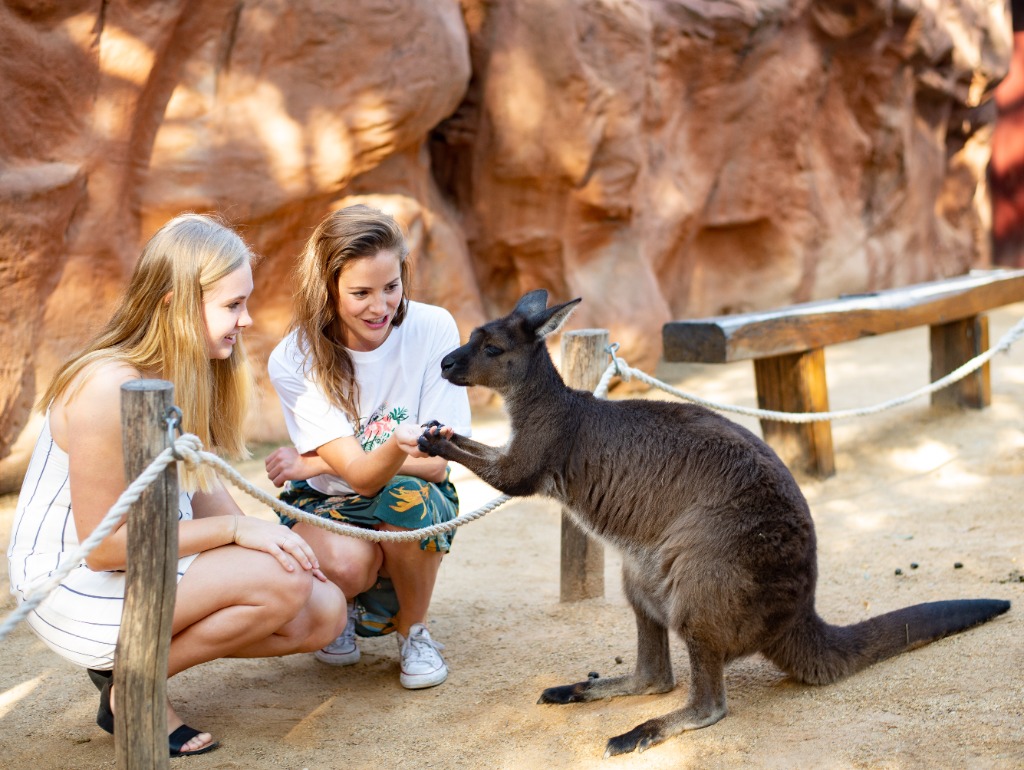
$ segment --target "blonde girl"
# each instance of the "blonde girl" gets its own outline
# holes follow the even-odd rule
[[[252,253],[239,236],[213,217],[186,213],[169,221],[148,241],[114,315],[92,342],[58,371],[39,403],[46,417],[20,493],[8,553],[12,593],[22,602],[31,586],[47,579],[95,528],[128,484],[123,471],[120,413],[121,385],[136,378],[157,378],[173,382],[175,402],[183,408],[183,430],[198,435],[206,446],[237,458],[246,454],[242,425],[254,386],[241,338],[251,321],[247,303],[253,287]],[[167,676],[216,658],[274,656],[319,649],[345,627],[345,597],[319,570],[315,553],[301,537],[279,524],[244,515],[209,468],[180,474],[178,582]],[[28,617],[31,628],[55,653],[88,670],[101,690],[97,724],[112,733],[115,703],[111,673],[124,598],[127,528],[122,524],[77,565],[57,590]],[[205,753],[218,745],[210,734],[186,726],[167,703],[170,756]]]

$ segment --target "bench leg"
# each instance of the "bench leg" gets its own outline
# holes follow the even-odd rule
[[[829,411],[825,369],[824,349],[820,348],[811,351],[755,360],[754,365],[759,408],[768,410],[797,413],[824,412]],[[761,420],[764,439],[793,471],[798,470],[819,478],[831,477],[835,472],[831,428],[829,421],[793,423],[770,420]]]
[[[969,318],[930,327],[931,367],[931,383],[936,381],[987,350],[989,346],[988,317],[983,314]],[[961,407],[979,409],[989,406],[991,401],[990,367],[988,363],[957,382],[931,394],[931,405],[937,407]]]

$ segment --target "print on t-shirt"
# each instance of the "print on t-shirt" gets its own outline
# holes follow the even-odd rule
[[[407,419],[409,414],[408,410],[402,407],[389,408],[387,402],[383,402],[374,410],[366,421],[365,426],[360,438],[360,442],[364,451],[368,452],[385,443],[401,422]]]

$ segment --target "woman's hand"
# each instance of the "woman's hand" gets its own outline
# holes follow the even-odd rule
[[[294,447],[285,446],[277,448],[269,454],[265,460],[265,466],[268,477],[276,487],[283,487],[287,481],[304,480],[317,475],[331,472],[329,466],[321,460],[315,451],[300,455]]]
[[[393,433],[399,447],[409,456],[415,458],[427,458],[431,456],[419,450],[418,440],[426,428],[426,426],[406,424],[408,425],[400,425]]]
[[[393,435],[400,449],[407,455],[401,467],[399,472],[405,475],[414,476],[433,483],[440,483],[445,480],[447,473],[447,461],[441,457],[433,457],[421,451],[418,444],[419,438],[427,428],[426,426],[407,425],[398,427]]]
[[[236,521],[237,527],[234,533],[234,543],[249,549],[263,551],[275,557],[287,571],[293,572],[297,566],[307,571],[311,571],[319,580],[326,581],[313,550],[303,538],[286,526],[250,516],[239,516]]]

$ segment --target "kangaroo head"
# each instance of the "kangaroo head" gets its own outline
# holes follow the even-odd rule
[[[547,308],[547,290],[540,289],[529,292],[521,298],[511,313],[504,317],[492,321],[474,330],[467,343],[445,356],[441,363],[442,377],[459,386],[482,385],[500,393],[526,379],[537,355],[547,356],[544,338],[561,328],[581,298]]]

